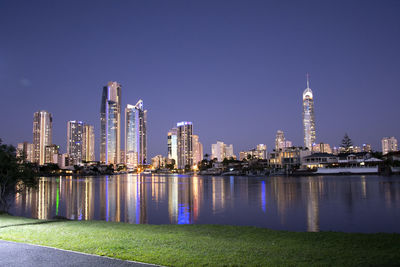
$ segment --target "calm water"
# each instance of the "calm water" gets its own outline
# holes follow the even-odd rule
[[[129,174],[123,175],[75,178],[70,177],[54,178],[41,178],[38,190],[16,196],[11,212],[15,215],[44,219],[50,219],[57,215],[76,220],[99,220],[127,222],[137,224],[141,223],[158,224],[218,224],[251,225],[276,229],[302,231],[386,232],[400,232],[400,176],[385,177],[371,176],[267,177],[262,178],[244,177],[162,176],[158,175],[146,176]]]

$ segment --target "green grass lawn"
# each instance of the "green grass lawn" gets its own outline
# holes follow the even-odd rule
[[[98,221],[65,221],[61,220],[47,221],[24,218],[5,215],[0,215],[0,239],[48,246],[70,250],[124,259],[170,266],[206,265],[215,266],[227,265],[256,266],[274,266],[289,265],[293,266],[326,265],[344,266],[400,265],[400,234],[355,234],[332,232],[324,232],[316,233],[277,231],[262,228],[212,225],[136,225]]]

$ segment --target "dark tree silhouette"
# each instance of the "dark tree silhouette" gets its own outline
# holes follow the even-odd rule
[[[7,212],[9,208],[9,201],[18,193],[22,192],[28,188],[32,188],[37,186],[38,180],[34,173],[34,169],[31,164],[27,163],[18,163],[24,161],[16,157],[16,151],[14,147],[10,145],[2,144],[2,140],[0,138],[0,211],[4,211]]]
[[[353,145],[352,141],[349,137],[347,133],[345,133],[343,140],[342,138],[342,142],[341,146],[345,149],[345,152],[350,152],[350,149]]]

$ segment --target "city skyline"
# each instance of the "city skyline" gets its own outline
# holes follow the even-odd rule
[[[122,107],[141,97],[150,111],[148,129],[149,157],[167,153],[165,134],[176,121],[189,120],[193,122],[205,148],[204,153],[210,153],[211,144],[219,140],[234,144],[236,151],[245,151],[263,142],[272,149],[276,131],[280,128],[294,145],[302,145],[301,96],[306,71],[312,74],[312,87],[317,100],[315,104],[318,141],[337,147],[346,131],[356,145],[371,143],[373,150],[381,150],[381,139],[385,136],[399,136],[400,130],[396,123],[399,76],[396,68],[400,55],[396,48],[400,45],[398,12],[400,7],[394,0],[379,4],[371,2],[341,4],[336,2],[321,3],[309,2],[299,5],[269,4],[255,1],[245,5],[240,2],[229,2],[230,10],[225,9],[227,2],[205,3],[152,5],[142,4],[117,5],[111,9],[121,11],[119,19],[105,22],[101,20],[109,11],[107,4],[90,5],[85,3],[68,6],[64,4],[57,5],[1,3],[5,16],[1,18],[0,29],[8,38],[0,47],[0,78],[5,88],[4,97],[9,100],[0,108],[3,113],[12,109],[12,116],[3,116],[1,122],[5,126],[0,137],[6,143],[32,142],[32,114],[38,110],[46,110],[53,115],[53,142],[65,152],[66,136],[65,123],[76,118],[93,125],[96,133],[96,160],[98,156],[100,122],[98,118],[99,90],[109,79],[123,84]],[[51,14],[51,19],[39,16],[44,12]],[[206,23],[201,17],[205,12],[209,16]],[[76,23],[69,20],[71,13],[76,17]],[[118,44],[112,41],[122,37]],[[105,40],[104,36],[115,36]],[[86,32],[92,32],[88,39]]]

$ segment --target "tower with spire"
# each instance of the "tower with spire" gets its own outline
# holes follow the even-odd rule
[[[307,72],[306,76],[307,84],[307,88],[304,90],[303,95],[303,120],[304,142],[304,146],[308,148],[310,150],[312,150],[312,146],[315,142],[316,138],[315,128],[314,107],[313,93],[309,86],[309,75]]]

